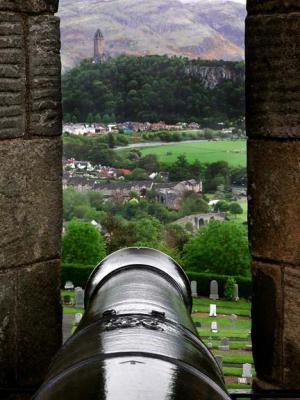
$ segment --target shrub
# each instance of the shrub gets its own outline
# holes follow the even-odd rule
[[[234,290],[236,282],[234,278],[232,277],[228,277],[225,284],[224,291],[224,295],[227,300],[233,300],[234,298]]]

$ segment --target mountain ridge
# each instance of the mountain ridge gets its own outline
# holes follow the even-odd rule
[[[184,2],[177,0],[109,0],[100,2],[99,0],[60,0],[60,8],[62,43],[62,62],[64,71],[71,68],[82,60],[93,56],[93,35],[99,27],[105,36],[107,54],[112,57],[122,54],[143,55],[154,54],[181,55],[191,58],[235,60],[242,60],[244,56],[244,19],[246,14],[245,7],[241,4],[228,1],[221,3],[215,0],[203,0]]]

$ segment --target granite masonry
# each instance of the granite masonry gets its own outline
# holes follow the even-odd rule
[[[62,343],[59,264],[62,211],[61,125],[62,121],[60,86],[60,43],[59,20],[52,14],[57,11],[58,1],[34,0],[0,0],[0,161],[1,165],[0,184],[0,376],[0,388],[1,398],[17,398],[26,392],[29,396],[40,384],[44,378],[50,362],[53,356]]]

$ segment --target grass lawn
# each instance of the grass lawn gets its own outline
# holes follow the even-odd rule
[[[253,358],[252,354],[247,355],[243,354],[226,354],[221,356],[223,356],[223,362],[226,363],[241,364],[248,363],[253,364]],[[218,354],[217,350],[214,354]]]
[[[158,156],[159,160],[167,164],[170,164],[176,161],[177,157],[182,154],[186,155],[189,162],[197,161],[210,163],[218,161],[227,161],[232,166],[246,166],[246,140],[221,140],[219,141],[203,141],[192,143],[180,143],[164,145],[160,145],[151,147],[139,148],[139,149],[143,155],[151,154],[155,154]],[[122,152],[123,150],[118,150]]]
[[[247,343],[248,342],[242,341],[230,341],[230,350],[244,350]],[[220,340],[213,340],[211,342],[213,346],[213,350],[218,350],[220,344]],[[207,345],[210,341],[211,340],[205,339],[202,341]]]
[[[248,317],[250,317],[251,313],[250,310],[239,309],[231,308],[233,309],[228,308],[224,308],[220,307],[222,308],[217,308],[217,314],[220,315],[228,315],[235,314],[239,316]],[[207,306],[194,306],[193,308],[193,312],[196,312],[209,313],[209,308],[208,310]]]
[[[84,313],[84,309],[83,308],[79,308],[64,306],[63,309],[63,313],[66,314],[71,314],[82,313],[82,314]]]
[[[198,334],[201,336],[216,338],[221,338],[225,337],[229,338],[234,337],[242,339],[247,339],[248,337],[248,330],[243,329],[229,330],[224,330],[223,328],[221,331],[220,329],[218,333],[214,333],[209,329],[197,328]]]
[[[230,329],[232,325],[232,323],[229,319],[225,318],[209,317],[193,317],[194,322],[200,322],[203,324],[210,325],[212,321],[217,321],[219,329],[227,329],[225,328]],[[251,320],[244,320],[238,319],[235,323],[236,329],[246,329],[248,330],[248,332],[251,327]]]
[[[199,305],[207,305],[207,309],[209,309],[209,305],[212,304],[216,304],[218,310],[218,307],[223,307],[235,309],[240,309],[249,310],[251,309],[251,305],[248,301],[244,300],[239,300],[238,302],[223,300],[213,300],[206,298],[194,298],[193,301],[194,306]]]
[[[242,375],[242,368],[224,367],[223,368],[223,372],[224,376],[228,376],[241,377]],[[252,375],[255,376],[256,374],[254,369],[252,369]]]

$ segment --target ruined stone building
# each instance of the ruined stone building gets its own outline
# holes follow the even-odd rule
[[[100,62],[104,60],[105,58],[105,42],[103,34],[100,29],[98,29],[95,34],[94,39],[94,56],[93,58],[95,62]]]

